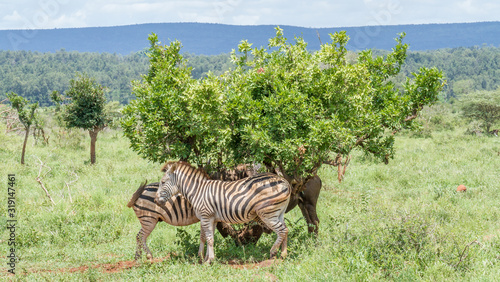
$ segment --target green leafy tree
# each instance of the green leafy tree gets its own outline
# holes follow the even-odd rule
[[[96,159],[95,149],[98,133],[107,126],[109,119],[105,110],[106,100],[103,87],[94,80],[86,75],[79,74],[76,79],[71,79],[69,90],[65,93],[68,98],[68,104],[64,105],[62,116],[65,124],[68,128],[80,128],[88,131],[91,139],[90,154],[91,165],[95,163]],[[60,102],[65,99],[52,92],[52,100]]]
[[[349,39],[345,32],[331,34],[332,43],[322,44],[320,51],[311,54],[302,38],[297,38],[291,43],[284,37],[281,29],[277,28],[275,37],[270,39],[268,48],[253,48],[249,42],[243,41],[231,55],[236,68],[218,77],[209,74],[203,80],[193,80],[180,53],[180,42],[173,42],[168,46],[160,46],[155,35],[150,36],[150,70],[143,80],[134,84],[133,90],[137,98],[125,108],[123,123],[124,133],[131,141],[132,148],[145,158],[156,161],[178,158],[206,166],[209,161],[218,160],[215,169],[223,169],[242,163],[262,163],[269,169],[281,174],[294,184],[294,193],[301,191],[305,182],[312,177],[323,164],[337,165],[346,164],[353,149],[358,148],[387,162],[394,154],[394,135],[401,130],[415,128],[413,121],[424,106],[434,103],[443,85],[441,72],[436,69],[422,68],[402,85],[397,85],[390,79],[398,74],[405,59],[408,46],[402,43],[404,35],[399,37],[393,51],[385,56],[374,56],[370,50],[361,52],[354,61],[348,60],[346,45]]]
[[[461,107],[464,116],[469,119],[479,121],[481,126],[486,133],[490,133],[493,126],[497,124],[500,120],[500,88],[495,91],[480,91],[469,94],[464,96],[460,98]]]
[[[125,136],[130,138],[132,148],[144,157],[153,161],[162,162],[168,159],[177,158],[202,165],[208,159],[217,155],[220,140],[216,138],[223,127],[220,123],[225,122],[222,113],[222,96],[221,83],[217,78],[210,76],[203,80],[194,80],[190,74],[191,69],[187,67],[184,58],[179,52],[181,48],[180,42],[176,41],[165,47],[159,46],[157,36],[153,34],[149,36],[151,46],[149,54],[150,60],[150,69],[141,82],[133,82],[134,95],[138,98],[131,101],[123,111],[124,117],[122,124]]]
[[[122,108],[121,104],[117,101],[111,101],[113,102],[108,102],[105,106],[105,111],[107,114],[109,122],[108,123],[108,128],[117,129],[119,128],[120,124],[120,120],[122,116],[121,112]]]
[[[26,146],[30,130],[32,124],[37,124],[37,119],[36,110],[38,107],[38,103],[30,104],[28,100],[20,96],[13,92],[7,94],[8,98],[12,104],[12,107],[17,111],[19,120],[24,127],[25,132],[25,136],[22,149],[21,160],[21,164],[24,164]]]

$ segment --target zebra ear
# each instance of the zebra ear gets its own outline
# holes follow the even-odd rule
[[[163,172],[167,172],[171,173],[171,172],[175,171],[175,170],[177,167],[177,163],[175,162],[168,162],[162,167],[161,171]]]
[[[176,169],[177,167],[177,163],[172,163],[169,169],[168,170],[169,173],[173,173]]]

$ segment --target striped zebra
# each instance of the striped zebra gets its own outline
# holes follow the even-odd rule
[[[159,204],[164,203],[174,195],[180,193],[193,205],[196,215],[201,220],[200,246],[198,254],[205,262],[209,263],[215,259],[213,246],[214,230],[216,222],[222,222],[234,224],[245,223],[255,220],[263,223],[277,234],[277,239],[269,252],[272,259],[281,245],[281,257],[287,256],[287,240],[288,230],[284,221],[284,215],[290,199],[291,187],[285,179],[276,175],[268,173],[261,174],[235,181],[227,181],[211,180],[203,170],[194,168],[190,164],[183,162],[167,162],[162,169],[165,174],[161,181],[155,200]],[[207,252],[204,258],[204,243],[207,242]]]
[[[145,250],[148,259],[152,259],[152,255],[147,245],[146,240],[159,221],[163,221],[170,225],[179,226],[185,226],[199,222],[199,220],[196,216],[190,202],[180,195],[176,195],[168,199],[164,205],[158,205],[154,200],[159,186],[159,182],[147,184],[144,182],[133,195],[127,206],[132,207],[141,224],[141,228],[136,237],[137,243],[137,248],[135,256],[135,260],[139,260],[142,255],[142,250]]]

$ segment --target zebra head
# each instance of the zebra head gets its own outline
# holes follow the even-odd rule
[[[172,163],[168,162],[162,169],[165,173],[160,182],[159,188],[156,193],[155,202],[163,206],[167,201],[169,199],[174,195],[180,192],[179,191],[177,184],[175,181],[175,175],[174,173],[177,167],[177,163]]]

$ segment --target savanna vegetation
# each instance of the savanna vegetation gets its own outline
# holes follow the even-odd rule
[[[5,118],[0,124],[0,169],[4,174],[6,184],[8,174],[15,174],[17,228],[16,233],[17,275],[8,278],[22,280],[157,280],[161,279],[196,280],[216,279],[233,280],[369,280],[493,280],[500,275],[500,217],[499,194],[500,140],[492,134],[486,134],[485,123],[476,117],[464,115],[464,110],[480,98],[448,104],[443,93],[443,100],[431,106],[417,107],[420,116],[412,121],[411,126],[393,124],[383,130],[391,142],[381,149],[389,150],[393,158],[386,164],[380,161],[387,154],[378,154],[361,147],[353,147],[349,150],[350,162],[342,182],[338,182],[338,171],[328,166],[321,166],[317,172],[324,183],[317,207],[320,220],[320,230],[317,236],[308,233],[306,222],[297,208],[286,215],[289,230],[288,257],[282,261],[267,261],[269,248],[276,235],[265,235],[255,244],[237,247],[233,240],[216,234],[216,261],[210,266],[199,264],[197,253],[199,238],[199,224],[180,228],[159,224],[148,241],[156,260],[133,263],[136,243],[135,236],[140,227],[134,213],[125,205],[144,178],[153,183],[161,177],[160,164],[151,161],[164,160],[166,151],[142,148],[139,139],[130,141],[119,127],[110,126],[100,131],[96,152],[99,157],[94,165],[89,165],[87,131],[68,127],[58,117],[56,106],[39,108],[37,112],[44,130],[44,137],[37,134],[29,142],[24,166],[18,162],[25,134],[22,126],[13,125],[11,117],[16,114],[8,106],[0,104],[0,111]],[[393,73],[404,45],[400,41],[393,54],[380,59],[367,52],[358,59],[332,45],[328,59],[334,60],[347,54],[344,74],[371,74],[375,84],[388,93],[376,92],[380,105],[390,105],[403,119],[413,112],[413,108],[397,108],[406,103],[396,102],[402,87],[396,78],[389,81],[378,77]],[[251,59],[260,66],[251,71],[245,52],[250,50],[242,44],[243,56],[234,54],[233,59],[240,60],[240,68],[234,75],[248,78],[249,84],[241,84],[232,76],[232,89],[239,89],[250,100],[260,93],[263,99],[286,89],[298,90],[284,80],[276,87],[268,87],[271,73],[283,73],[283,69],[264,64],[275,60],[303,71],[299,62],[288,61],[287,52],[310,58],[300,52],[301,48],[282,44],[283,52],[272,58],[262,54]],[[211,86],[218,81],[210,75],[197,86],[184,68],[175,68],[180,61],[174,56],[173,62],[158,60],[152,67],[168,69],[180,83],[168,91],[182,91],[194,86],[187,94],[203,96],[218,102]],[[181,141],[169,148],[193,157],[195,164],[197,155]],[[371,109],[365,112],[372,122],[379,115],[359,97],[359,109]],[[1,229],[2,256],[6,261],[8,230]],[[357,60],[372,67],[373,73],[353,64],[357,72],[350,73],[349,64]],[[213,116],[222,115],[213,104],[205,105],[195,104],[201,112],[206,106]],[[136,82],[135,95],[146,95],[149,85]],[[436,87],[428,87],[430,96],[414,96],[429,99],[426,104],[431,104],[439,98],[432,92]],[[2,225],[7,221],[7,203],[0,206]],[[255,137],[266,136],[250,126],[241,126]],[[167,50],[152,43],[153,52],[174,52],[176,47]],[[419,93],[418,82],[407,85],[407,92]],[[439,82],[436,71],[420,81]],[[289,107],[293,115],[306,114],[307,109]],[[191,126],[176,129],[187,134],[189,130],[208,130]],[[154,72],[144,80],[150,82],[163,77]],[[173,104],[178,112],[188,102],[181,100]],[[220,148],[214,140],[208,139],[206,148]],[[309,70],[318,77],[329,67]],[[267,108],[255,101],[249,104],[265,112]],[[280,148],[269,139],[261,138],[279,152]],[[468,187],[466,192],[455,191],[459,183]],[[151,83],[152,88],[176,83],[167,80],[166,84]],[[117,104],[108,104],[106,110],[116,112]],[[484,134],[469,129],[475,122]],[[199,122],[211,116],[196,116],[192,119]],[[488,131],[500,126],[495,119]],[[370,94],[369,85],[358,83]],[[364,132],[362,125],[351,132]],[[390,138],[391,132],[397,129],[399,134]],[[390,120],[388,109],[383,120]],[[342,132],[337,136],[349,136],[349,132]],[[300,102],[290,98],[281,101]],[[384,138],[375,138],[374,144]],[[249,142],[251,136],[242,141]]]
[[[405,133],[395,139],[395,158],[386,165],[358,151],[354,153],[343,182],[338,184],[336,170],[327,167],[318,171],[324,186],[317,205],[321,227],[317,238],[309,236],[300,211],[296,209],[285,215],[290,229],[289,254],[286,260],[258,269],[258,263],[267,259],[269,246],[274,240],[272,235],[264,235],[256,244],[238,248],[232,239],[225,239],[216,233],[217,261],[210,266],[199,265],[197,254],[199,225],[177,228],[160,223],[148,240],[153,256],[164,259],[151,264],[145,260],[132,266],[135,249],[135,236],[140,227],[134,213],[125,205],[144,178],[154,182],[162,176],[158,165],[141,158],[129,148],[129,143],[120,130],[106,129],[101,133],[97,153],[99,157],[95,165],[88,165],[88,135],[84,130],[59,128],[51,120],[52,112],[45,108],[40,114],[47,122],[46,133],[51,136],[49,144],[29,139],[25,165],[18,164],[23,134],[5,133],[5,123],[0,124],[0,168],[7,184],[7,173],[15,173],[16,179],[18,228],[16,232],[18,262],[16,280],[150,280],[168,278],[183,280],[225,279],[256,280],[366,280],[393,279],[418,280],[495,280],[500,274],[500,219],[499,192],[500,141],[497,137],[466,135],[464,127],[466,123],[442,105],[424,109],[421,118],[425,125],[423,133]],[[1,229],[2,259],[6,260],[8,230]],[[5,203],[0,206],[2,225],[6,221],[7,207]],[[54,205],[37,181],[38,176],[54,200]],[[465,193],[455,192],[459,183],[468,187]],[[240,269],[239,264],[245,264],[248,269]],[[2,264],[3,274],[7,266]]]

